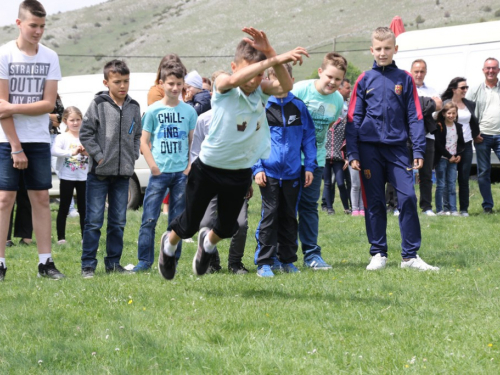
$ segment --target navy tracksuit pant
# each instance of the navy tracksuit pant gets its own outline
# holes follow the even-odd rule
[[[277,255],[279,260],[283,263],[292,263],[297,261],[297,252],[298,246],[297,235],[298,231],[297,216],[297,207],[299,195],[301,190],[300,179],[292,180],[281,180],[267,177],[266,187],[260,187],[262,202],[261,218],[256,231],[256,235],[257,245],[254,259],[255,265],[272,265],[274,261],[273,258]]]
[[[385,195],[385,185],[387,181],[391,183],[396,191],[398,199],[399,217],[399,222],[402,241],[402,258],[415,258],[421,243],[421,234],[417,208],[417,201],[413,185],[413,161],[410,157],[408,148],[404,145],[399,146],[368,143],[359,142],[359,150],[363,187],[365,198],[365,220],[368,239],[371,245],[370,252],[372,256],[379,253],[383,256],[387,256],[387,240],[386,236],[387,218]]]

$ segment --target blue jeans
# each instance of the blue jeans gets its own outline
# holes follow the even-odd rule
[[[343,168],[345,163],[342,161],[333,161],[331,164],[329,159],[328,161],[327,159],[323,174],[324,184],[324,189],[323,196],[326,200],[326,205],[328,209],[332,209],[333,205],[335,190],[334,182],[332,185],[332,172],[335,177],[335,181],[338,187],[341,200],[344,210],[349,209],[349,206],[347,189],[344,182],[345,180],[344,174],[345,172]]]
[[[491,189],[491,151],[493,150],[500,159],[500,135],[490,135],[480,134],[483,138],[483,142],[474,144],[476,151],[478,175],[478,184],[483,199],[482,208],[493,208],[494,204]]]
[[[85,226],[83,234],[82,255],[81,259],[82,263],[82,268],[89,267],[95,269],[98,262],[96,258],[104,217],[106,198],[108,198],[108,209],[106,245],[106,252],[107,256],[104,259],[106,269],[111,269],[118,265],[122,254],[124,229],[126,222],[126,215],[128,200],[129,178],[125,177],[108,176],[101,180],[94,174],[89,173],[87,179],[86,202],[86,211]]]
[[[313,173],[313,182],[309,187],[303,188],[305,180],[305,172],[304,167],[302,167],[301,178],[301,191],[298,206],[298,228],[299,236],[302,246],[302,251],[304,255],[304,261],[308,257],[316,254],[321,255],[321,248],[318,244],[319,216],[318,211],[318,201],[320,196],[323,167],[317,167]]]
[[[468,141],[470,142],[465,143],[465,148],[461,154],[461,160],[457,166],[458,174],[459,196],[459,207],[461,212],[467,212],[469,205],[469,181],[473,155],[472,141]]]
[[[162,173],[157,176],[151,175],[149,181],[144,197],[142,221],[139,232],[138,245],[138,261],[144,263],[150,268],[154,261],[155,230],[160,212],[162,202],[166,195],[168,189],[170,189],[170,194],[168,218],[168,224],[185,210],[185,192],[187,177],[183,172],[175,172],[173,173]],[[176,259],[180,258],[182,247],[182,241],[177,245],[176,255]]]
[[[451,212],[457,211],[456,202],[456,190],[455,186],[457,178],[457,163],[450,163],[447,159],[441,158],[435,168],[436,172],[436,176],[437,184],[436,182],[435,203],[437,212],[443,211],[443,198],[446,196],[449,208]]]

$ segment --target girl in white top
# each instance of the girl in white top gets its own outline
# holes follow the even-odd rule
[[[56,169],[60,182],[60,205],[57,217],[57,228],[58,244],[66,244],[65,238],[66,220],[75,188],[77,195],[77,203],[80,220],[81,231],[83,235],[84,222],[86,214],[85,205],[86,184],[88,168],[88,155],[84,148],[81,144],[79,138],[79,134],[82,121],[82,113],[77,107],[67,107],[63,113],[62,120],[67,126],[66,132],[57,136],[51,150],[52,155],[57,157]]]

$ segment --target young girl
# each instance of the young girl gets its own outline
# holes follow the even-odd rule
[[[83,235],[84,222],[86,214],[85,197],[88,166],[88,155],[84,148],[79,141],[79,134],[82,121],[82,113],[77,107],[69,107],[64,110],[62,117],[62,121],[66,124],[67,128],[66,132],[57,136],[51,150],[52,155],[57,157],[57,173],[60,180],[60,205],[57,217],[57,228],[58,244],[66,244],[65,238],[66,220],[73,195],[73,192],[76,187],[78,211],[79,212],[81,231]]]
[[[435,164],[437,184],[435,195],[436,210],[438,215],[450,215],[450,211],[452,216],[460,216],[457,211],[456,202],[456,191],[455,186],[457,178],[457,166],[461,158],[459,154],[464,150],[464,140],[462,126],[456,122],[458,110],[457,106],[453,102],[449,102],[444,105],[442,110],[438,115],[438,129],[435,135]]]

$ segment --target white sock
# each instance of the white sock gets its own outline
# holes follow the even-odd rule
[[[169,240],[169,237],[167,236],[164,241],[164,252],[167,256],[171,257],[175,255],[175,252],[177,248],[177,244],[175,245],[171,244]]]
[[[212,244],[209,239],[208,232],[207,235],[205,237],[203,245],[204,249],[207,253],[213,253],[215,250],[216,244]]]
[[[5,258],[0,258],[0,264],[1,262],[6,269],[6,263]]]
[[[51,253],[48,253],[44,254],[39,254],[39,264],[43,264],[45,265],[48,259],[51,259]]]

